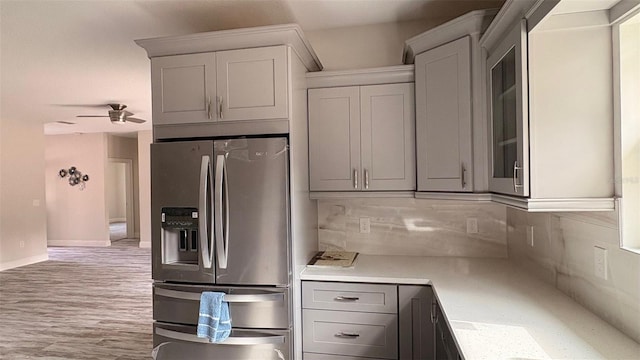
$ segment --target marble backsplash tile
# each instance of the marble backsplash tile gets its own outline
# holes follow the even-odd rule
[[[509,258],[554,286],[635,340],[640,342],[640,255],[619,248],[619,233],[616,212],[602,213],[558,213],[552,214],[528,213],[513,209],[507,209],[507,231]],[[606,281],[595,275],[594,250],[596,246],[607,250],[608,266]],[[534,246],[530,245],[527,239],[528,228],[533,226]]]
[[[418,199],[360,198],[362,199],[327,199],[318,201],[319,245],[320,250],[349,250],[366,254],[385,255],[492,257],[507,257],[506,230],[506,210],[504,206],[497,204],[461,201],[449,201]],[[478,225],[478,233],[467,234],[467,218],[476,218]],[[360,218],[370,218],[370,233],[360,233]]]

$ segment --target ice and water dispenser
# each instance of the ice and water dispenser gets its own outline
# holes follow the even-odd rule
[[[164,207],[162,210],[162,231],[161,235],[162,249],[162,264],[181,265],[198,265],[198,228],[199,224],[198,209],[194,208],[186,208]]]

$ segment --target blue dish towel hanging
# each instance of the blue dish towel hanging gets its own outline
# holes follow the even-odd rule
[[[197,337],[206,338],[211,342],[221,342],[228,338],[231,332],[231,321],[228,303],[224,301],[224,293],[220,292],[202,292],[200,300],[199,319],[197,329]]]

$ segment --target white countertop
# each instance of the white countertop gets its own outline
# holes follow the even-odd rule
[[[461,258],[391,256],[359,255],[352,269],[306,268],[301,275],[302,280],[412,284],[431,284],[453,331],[459,348],[466,359],[640,359],[640,345],[556,289],[536,278],[525,273],[507,260]]]

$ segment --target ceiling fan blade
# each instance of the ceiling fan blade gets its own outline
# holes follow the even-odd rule
[[[75,117],[82,118],[88,118],[103,117],[107,117],[107,118],[110,116],[98,115],[78,115]]]
[[[139,119],[137,118],[127,117],[126,120],[128,122],[139,123],[143,123],[147,121],[145,120]]]
[[[53,106],[64,107],[70,107],[77,108],[75,107],[86,108],[103,108],[108,107],[111,105],[109,104],[52,104]]]
[[[124,111],[125,115],[125,116],[130,117],[128,116],[132,116],[135,114],[128,111]]]

